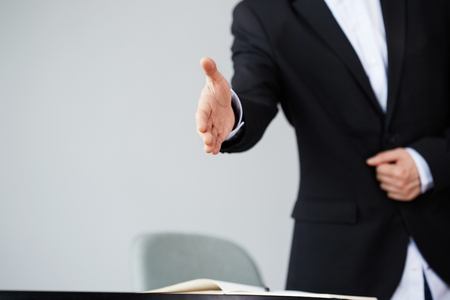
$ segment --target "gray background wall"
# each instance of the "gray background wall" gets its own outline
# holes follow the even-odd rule
[[[205,80],[198,62],[202,56],[211,56],[228,79],[232,77],[230,24],[232,9],[238,0],[120,1],[0,0],[0,289],[130,291],[128,256],[130,240],[138,234],[145,232],[170,231],[194,232],[220,236],[237,242],[250,252],[256,260],[267,283],[273,289],[284,288],[293,221],[289,218],[297,190],[298,174],[294,134],[282,114],[278,115],[259,144],[252,150],[242,154],[210,156],[203,153],[203,146],[195,131],[194,113]]]

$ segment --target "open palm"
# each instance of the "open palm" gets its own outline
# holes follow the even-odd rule
[[[232,130],[235,122],[235,116],[231,104],[231,92],[229,83],[217,69],[215,62],[209,58],[202,58],[201,65],[206,76],[206,84],[202,91],[196,114],[196,121],[197,131],[204,143],[204,151],[215,155],[219,153],[222,144]]]

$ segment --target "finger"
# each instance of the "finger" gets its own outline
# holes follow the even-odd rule
[[[401,194],[405,194],[412,190],[414,186],[413,184],[410,184],[400,187],[395,184],[386,182],[381,182],[380,184],[380,188],[385,191],[388,192]]]
[[[223,78],[222,74],[217,70],[217,68],[216,64],[211,58],[205,57],[201,59],[200,63],[203,70],[207,78],[207,81],[217,82],[221,80]]]
[[[393,192],[400,193],[410,189],[411,186],[409,182],[392,180],[393,179],[386,179],[388,180],[380,181],[380,188],[388,192]]]
[[[204,142],[204,151],[207,153],[214,153],[216,148],[216,141],[217,133],[215,128],[213,127],[203,136],[205,136],[203,140]]]
[[[224,135],[221,133],[220,132],[216,138],[216,146],[213,152],[213,154],[218,154],[220,152],[221,146],[225,139]]]
[[[378,174],[377,173],[376,178],[379,182],[384,182],[388,183],[393,182],[394,178],[393,177],[382,174]]]
[[[214,149],[213,147],[205,145],[204,148],[204,152],[210,154],[208,153],[212,153]]]
[[[208,146],[212,146],[213,142],[214,144],[214,139],[212,131],[211,132],[212,126],[212,122],[210,118],[204,122],[204,120],[199,121],[204,123],[199,124],[197,127],[197,131],[198,135],[202,138],[204,144]]]
[[[412,179],[415,178],[420,179],[420,178],[417,172],[411,172],[411,170],[404,167],[406,166],[403,165],[398,163],[396,164],[383,164],[376,167],[376,171],[378,175],[383,175],[402,180]]]
[[[214,138],[211,132],[207,131],[209,132],[204,133],[200,133],[200,135],[202,139],[203,142],[206,146],[213,147],[215,143],[214,142]]]
[[[203,139],[204,143],[204,151],[207,153],[213,153],[216,146],[214,135],[213,136],[212,132],[207,132],[209,133],[205,134],[205,138]]]
[[[383,182],[388,182],[399,187],[402,187],[409,183],[416,183],[420,184],[420,177],[412,176],[406,176],[408,175],[407,171],[403,172],[401,167],[395,167],[389,172],[377,172],[376,177],[378,181]]]
[[[204,97],[201,97],[199,101],[198,110],[197,108],[196,117],[196,123],[197,131],[203,133],[207,131],[208,129],[208,122],[209,122],[212,111],[211,107]]]
[[[377,164],[376,171],[377,175],[383,175],[391,177],[395,175],[393,174],[396,174],[396,168],[398,168],[399,167],[394,164],[385,163],[378,165]]]
[[[401,201],[405,202],[414,200],[418,196],[420,195],[420,190],[413,190],[406,194],[397,193],[391,192],[387,193],[387,196],[392,199],[394,200]]]
[[[366,160],[366,163],[371,166],[376,166],[380,164],[393,162],[398,160],[401,156],[401,152],[399,148],[396,148],[398,149],[384,151],[379,153],[376,155]]]
[[[217,155],[220,151],[220,146],[215,145],[217,146],[215,147],[213,152],[212,153],[213,155]]]
[[[398,192],[402,190],[408,189],[415,185],[415,181],[410,181],[399,179],[393,177],[382,175],[377,175],[377,180],[382,184],[387,187],[389,186],[389,191],[398,191]],[[383,188],[383,189],[387,191],[387,190]]]
[[[420,189],[420,180],[400,180],[390,178],[379,180],[380,182],[380,188],[388,192],[403,193],[403,194],[407,193],[412,190]]]
[[[405,192],[389,183],[385,182],[381,182],[380,184],[380,188],[385,191],[388,192],[393,193],[397,193],[399,194],[403,192]]]
[[[198,134],[207,132],[208,127],[207,124],[208,114],[204,111],[198,111],[196,114],[196,127]]]

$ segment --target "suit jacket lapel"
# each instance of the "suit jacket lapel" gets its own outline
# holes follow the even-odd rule
[[[381,0],[381,4],[385,26],[388,55],[388,97],[386,119],[386,128],[388,128],[391,122],[398,97],[400,81],[402,73],[405,53],[406,29],[406,0]]]
[[[293,7],[311,26],[331,49],[346,65],[351,73],[364,91],[379,114],[383,115],[383,114],[372,88],[369,80],[358,57],[351,44],[337,22],[326,4],[323,0],[293,0]],[[391,0],[385,0],[388,2]]]

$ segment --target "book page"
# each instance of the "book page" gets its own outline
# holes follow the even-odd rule
[[[226,294],[236,292],[261,293],[265,293],[265,289],[261,287],[228,282],[209,279],[197,279],[188,281],[173,285],[145,292],[143,293],[172,293],[189,292],[212,291],[217,291],[223,294]]]
[[[205,279],[195,279],[197,280],[192,280],[161,288],[149,291],[143,292],[141,293],[177,293],[188,292],[207,291],[211,290],[212,291],[221,291],[220,287],[213,280]]]
[[[182,293],[205,294],[247,295],[268,296],[279,296],[302,297],[306,297],[322,299],[330,299],[332,298],[354,300],[378,300],[374,297],[365,297],[341,295],[326,294],[284,290],[280,291],[267,291],[262,287],[241,284],[222,281],[209,279],[197,279],[188,281],[162,288],[149,291],[142,293]]]

